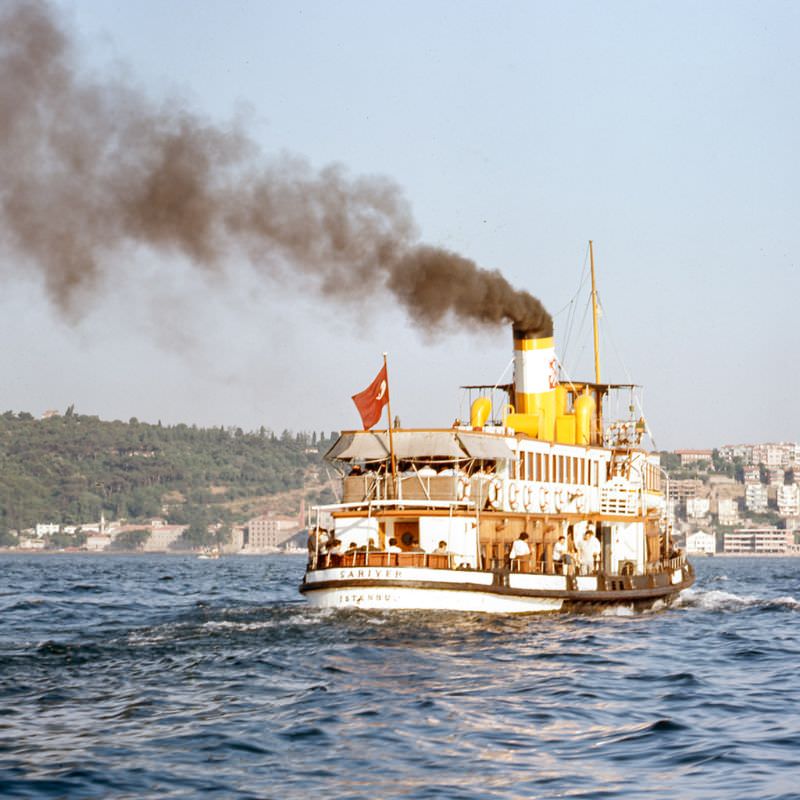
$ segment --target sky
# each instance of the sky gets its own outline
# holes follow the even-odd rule
[[[305,159],[315,171],[337,163],[351,176],[385,176],[400,186],[415,218],[419,241],[455,251],[539,297],[554,316],[557,349],[571,378],[592,379],[592,345],[586,274],[589,239],[593,240],[601,303],[602,379],[643,384],[643,410],[658,448],[714,447],[731,442],[798,441],[800,250],[798,217],[800,114],[799,4],[788,2],[403,2],[312,2],[59,0],[52,6],[74,40],[78,62],[97,81],[121,78],[156,102],[180,104],[222,129],[242,125],[266,161],[282,153]],[[302,279],[266,278],[232,256],[223,273],[211,275],[182,256],[140,248],[108,253],[103,284],[65,315],[49,298],[39,273],[4,248],[0,253],[1,408],[34,413],[69,407],[108,419],[316,431],[358,428],[359,420],[350,396],[370,383],[387,351],[393,412],[406,427],[442,427],[469,413],[460,385],[510,380],[511,329],[487,330],[449,323],[433,333],[422,330],[382,291],[353,303],[332,302]]]

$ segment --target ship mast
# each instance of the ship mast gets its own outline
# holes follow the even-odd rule
[[[592,294],[593,326],[594,340],[595,383],[599,385],[601,381],[599,349],[598,312],[598,308],[593,251],[593,243],[591,239],[589,242],[591,270]]]

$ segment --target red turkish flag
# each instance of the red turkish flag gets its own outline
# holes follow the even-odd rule
[[[388,376],[385,363],[375,379],[366,389],[352,397],[361,417],[364,430],[368,430],[378,422],[381,416],[383,408],[389,401]]]

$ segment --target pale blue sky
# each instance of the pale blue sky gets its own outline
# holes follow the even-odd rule
[[[405,189],[424,241],[457,250],[540,297],[553,314],[566,306],[577,288],[589,238],[593,238],[607,328],[624,366],[605,337],[603,378],[645,384],[644,409],[660,448],[714,446],[735,441],[800,439],[796,401],[800,394],[798,300],[800,296],[798,207],[800,120],[800,4],[783,2],[423,3],[110,2],[63,0],[59,3],[76,34],[84,64],[99,76],[121,69],[153,98],[171,97],[222,125],[239,116],[267,155],[282,150],[304,156],[316,167],[339,161],[353,174],[387,174]],[[461,413],[459,384],[496,380],[511,358],[510,331],[470,336],[458,330],[431,341],[419,335],[385,297],[374,297],[374,307],[354,312],[302,294],[302,288],[260,284],[235,266],[227,283],[208,285],[186,265],[144,255],[119,257],[109,289],[73,327],[60,321],[35,282],[8,277],[0,303],[2,407],[35,412],[69,405],[105,417],[299,429],[341,429],[359,423],[350,395],[368,384],[389,350],[394,411],[405,425],[447,425]],[[574,331],[566,365],[575,378],[591,375],[589,326],[577,348]],[[557,348],[566,341],[564,313],[556,318]]]

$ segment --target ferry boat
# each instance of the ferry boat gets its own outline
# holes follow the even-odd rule
[[[609,417],[615,395],[635,396],[636,386],[601,383],[597,341],[597,297],[592,256],[592,296],[595,342],[595,381],[582,383],[560,378],[553,338],[514,329],[514,377],[511,385],[462,387],[473,394],[468,424],[458,421],[450,428],[344,431],[325,456],[341,473],[341,502],[317,507],[309,538],[309,561],[300,590],[311,605],[327,608],[426,609],[497,613],[583,612],[622,606],[642,610],[667,605],[694,581],[693,567],[673,544],[668,508],[668,479],[657,458],[641,445],[647,426],[629,401],[623,419]]]

